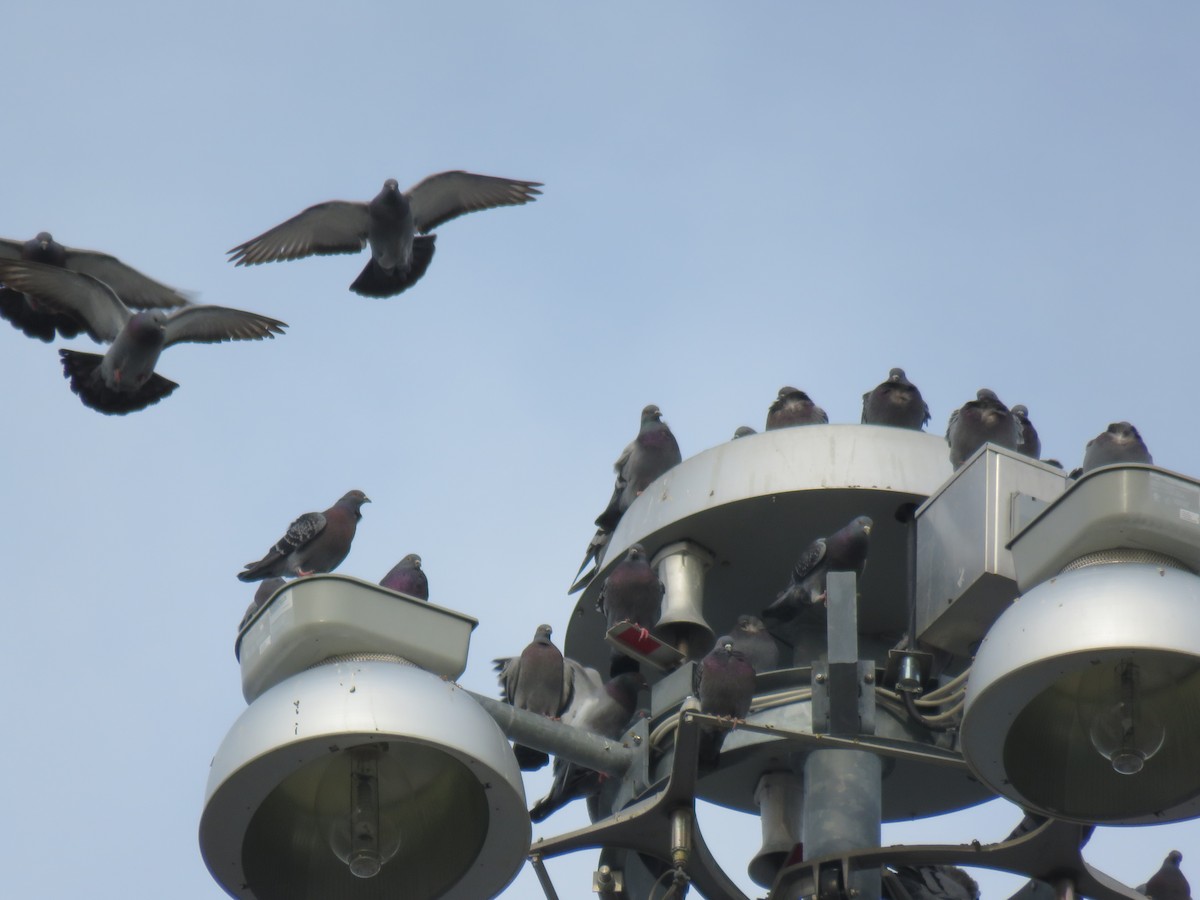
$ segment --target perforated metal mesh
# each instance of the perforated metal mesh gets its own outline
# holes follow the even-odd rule
[[[1127,564],[1149,564],[1189,572],[1193,571],[1174,558],[1154,551],[1132,548],[1114,548],[1084,555],[1065,566],[1060,574],[1100,565]]]

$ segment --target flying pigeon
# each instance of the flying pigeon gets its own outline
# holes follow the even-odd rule
[[[969,401],[951,414],[945,438],[950,446],[950,461],[956,471],[982,445],[989,442],[1013,450],[1017,449],[1020,438],[1018,422],[993,391],[985,388],[979,390],[975,400]]]
[[[639,673],[628,672],[615,676],[605,683],[597,696],[591,697],[581,711],[570,717],[564,712],[563,722],[613,740],[623,735],[636,710],[638,692],[647,683]],[[561,758],[556,758],[553,767],[553,782],[547,794],[530,809],[530,819],[535,822],[540,822],[569,802],[579,797],[595,797],[607,776]]]
[[[738,427],[733,434],[732,440],[736,440],[748,436],[758,433],[751,427],[743,425]]]
[[[309,512],[293,521],[285,534],[260,561],[248,564],[237,576],[240,581],[250,582],[278,576],[304,576],[333,571],[348,555],[361,515],[361,506],[371,501],[361,490],[351,490],[324,512]]]
[[[1082,468],[1072,475],[1076,476],[1106,465],[1126,463],[1141,463],[1153,465],[1153,459],[1138,431],[1131,423],[1125,421],[1110,424],[1106,430],[1087,443]]]
[[[763,619],[782,624],[792,620],[807,607],[826,601],[826,580],[829,572],[854,571],[860,579],[865,569],[869,545],[869,536],[873,526],[872,518],[859,516],[828,537],[817,538],[806,549],[795,565],[788,585],[763,613]]]
[[[649,561],[642,544],[634,544],[629,549],[625,557],[612,568],[597,598],[597,609],[606,615],[608,630],[623,622],[632,623],[647,633],[656,625],[661,613],[661,605],[665,588]],[[634,661],[614,650],[610,675],[620,674],[624,667]]]
[[[777,399],[769,406],[765,427],[768,431],[786,427],[813,424],[828,424],[828,418],[824,410],[814,404],[806,393],[794,387],[785,386],[779,389]]]
[[[742,653],[757,673],[772,671],[778,668],[779,658],[779,649],[775,640],[766,629],[763,619],[752,615],[740,615],[735,626],[729,633],[718,638],[715,646],[730,644],[734,650]]]
[[[930,421],[929,409],[919,390],[907,377],[902,368],[892,368],[887,379],[872,390],[864,394],[861,420],[862,424],[872,424],[920,430]]]
[[[1018,423],[1019,435],[1019,440],[1016,448],[1018,452],[1034,459],[1040,459],[1041,447],[1040,439],[1036,429],[1029,418],[1027,406],[1017,405],[1011,408],[1012,415]]]
[[[0,260],[18,260],[43,264],[89,275],[105,284],[131,309],[172,308],[183,306],[190,302],[187,296],[136,271],[112,256],[93,251],[68,248],[56,242],[49,232],[40,232],[34,239],[24,242],[0,238]],[[88,327],[74,312],[44,305],[35,298],[11,288],[0,288],[0,315],[28,336],[50,343],[57,333],[65,338],[73,338]]]
[[[350,289],[360,295],[379,298],[397,295],[416,283],[424,274],[434,254],[436,235],[428,234],[440,225],[466,213],[502,206],[524,204],[535,200],[542,183],[521,181],[460,171],[449,171],[429,176],[406,192],[401,192],[395,179],[387,179],[380,193],[368,203],[333,201],[317,204],[268,231],[228,251],[232,263],[243,265],[298,259],[306,256],[357,253],[370,244],[371,258]]]
[[[422,600],[429,600],[428,579],[421,567],[422,560],[418,554],[408,554],[393,567],[384,577],[380,583],[385,588]]]
[[[1139,886],[1137,890],[1153,900],[1190,900],[1190,885],[1180,868],[1182,854],[1177,850],[1171,850],[1158,870],[1145,884]]]
[[[505,701],[516,708],[553,718],[559,718],[571,698],[575,668],[565,664],[562,652],[551,642],[552,626],[544,624],[538,626],[533,639],[518,656],[493,660]],[[550,759],[541,751],[518,744],[513,747],[521,770],[530,771],[543,767]]]
[[[105,355],[60,349],[65,375],[70,379],[71,387],[85,405],[105,414],[124,414],[145,408],[170,394],[178,385],[153,371],[163,349],[179,342],[213,343],[231,340],[257,340],[283,333],[286,323],[250,312],[212,305],[186,305],[169,312],[158,310],[132,312],[109,286],[89,275],[31,262],[0,261],[0,284],[35,298],[36,303],[76,317],[94,341],[111,343]]]
[[[239,632],[245,627],[256,612],[265,605],[278,589],[286,584],[286,580],[281,577],[274,577],[261,582],[238,627]]]
[[[682,461],[678,444],[668,425],[662,421],[662,412],[656,405],[650,404],[642,410],[638,435],[625,448],[614,464],[616,479],[612,496],[606,508],[596,519],[597,531],[588,546],[584,560],[568,593],[573,593],[585,587],[595,575],[595,569],[580,577],[591,561],[598,560],[621,517],[635,499],[658,477]]]
[[[733,648],[731,642],[717,644],[701,661],[694,671],[694,691],[700,702],[700,711],[707,714],[741,720],[748,715],[755,688],[755,670],[743,654]],[[716,766],[726,730],[705,727],[701,729],[698,756],[701,767],[708,769]]]

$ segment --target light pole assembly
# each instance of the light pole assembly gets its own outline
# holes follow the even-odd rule
[[[689,888],[712,900],[746,897],[714,860],[694,815],[697,798],[761,816],[763,843],[747,870],[772,900],[908,897],[888,866],[978,866],[1010,871],[1050,885],[1061,896],[1137,900],[1141,895],[1090,867],[1079,853],[1089,825],[1164,823],[1200,815],[1200,577],[1200,482],[1148,465],[1109,466],[1071,481],[1061,469],[988,444],[954,472],[941,436],[873,425],[813,425],[749,435],[688,458],[655,481],[625,512],[571,618],[563,652],[583,665],[606,671],[612,651],[595,601],[609,571],[634,543],[642,544],[666,587],[658,636],[679,653],[643,658],[649,709],[619,740],[609,740],[468,692],[449,681],[462,673],[473,619],[343,576],[314,576],[289,583],[245,625],[238,640],[247,708],[214,757],[200,829],[201,852],[216,881],[233,897],[248,898],[494,897],[530,857],[549,898],[556,896],[541,860],[588,847],[601,850],[592,888],[604,898],[680,897]],[[785,585],[797,555],[809,542],[864,514],[874,521],[865,571],[829,573],[826,597],[772,628],[785,651],[780,669],[758,673],[750,715],[738,722],[701,713],[693,685],[696,664],[741,614],[760,612]],[[506,737],[608,774],[587,827],[532,843],[522,783]],[[1028,811],[1027,826],[1001,843],[880,847],[881,823],[955,811],[1001,795]],[[726,732],[715,767],[697,764],[699,737],[714,729]]]

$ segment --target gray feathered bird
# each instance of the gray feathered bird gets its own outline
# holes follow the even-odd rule
[[[1019,439],[1016,449],[1020,453],[1034,459],[1040,459],[1041,447],[1040,438],[1036,429],[1029,418],[1027,406],[1018,404],[1012,407],[1011,412],[1018,425]]]
[[[929,409],[918,388],[908,379],[904,370],[900,368],[892,368],[887,379],[872,390],[864,394],[861,420],[862,424],[872,424],[920,430],[930,421]]]
[[[716,646],[730,644],[734,650],[742,653],[757,673],[772,671],[778,668],[779,658],[779,647],[775,640],[767,630],[765,624],[761,618],[751,615],[740,615],[731,631],[717,639]]]
[[[824,410],[816,405],[805,392],[790,386],[783,386],[779,391],[776,400],[769,406],[765,427],[767,431],[787,427],[812,424],[828,424],[828,417]]]
[[[865,569],[869,547],[869,536],[873,527],[873,520],[866,516],[859,516],[828,537],[819,537],[809,545],[794,566],[788,584],[772,604],[763,611],[763,619],[773,624],[782,624],[790,621],[807,608],[823,603],[826,599],[826,581],[829,572],[853,571],[860,579]]]
[[[1172,850],[1167,856],[1161,866],[1145,884],[1139,886],[1137,890],[1153,900],[1190,900],[1190,884],[1182,872],[1180,866],[1182,855],[1178,850]]]
[[[131,309],[172,308],[187,305],[190,301],[186,295],[146,276],[112,256],[94,251],[69,248],[56,242],[49,232],[40,232],[34,239],[24,242],[0,238],[0,259],[28,261],[65,269],[90,276],[104,283]],[[45,305],[32,296],[10,288],[0,288],[0,315],[28,336],[49,342],[58,334],[65,338],[73,338],[86,328],[80,317],[71,312]]]
[[[993,391],[985,388],[979,390],[975,399],[968,402],[951,414],[945,437],[950,448],[950,461],[956,471],[982,445],[989,442],[1016,451],[1020,440],[1019,426],[1008,407],[1004,405]]]
[[[563,722],[606,738],[615,739],[624,733],[636,711],[638,691],[645,686],[645,680],[640,674],[631,672],[617,675],[604,684],[600,690],[575,691],[579,698],[562,717]],[[580,797],[594,798],[607,776],[556,756],[553,768],[553,781],[548,793],[530,809],[530,819],[535,822],[540,822],[569,802]],[[578,676],[575,684],[585,683]]]
[[[360,490],[350,490],[325,512],[309,512],[293,521],[284,535],[261,560],[247,564],[237,576],[240,581],[249,582],[274,577],[296,577],[333,571],[348,555],[361,515],[361,506],[371,500]]]
[[[427,576],[423,570],[421,557],[414,553],[405,556],[387,573],[379,584],[388,589],[422,600],[429,600],[429,588]]]
[[[536,627],[533,639],[518,656],[495,659],[494,664],[504,700],[515,708],[525,710],[552,718],[559,718],[572,698],[575,667],[567,665],[561,652],[551,641],[552,629],[547,623]],[[541,751],[518,744],[513,749],[522,770],[530,771],[542,768],[549,760],[548,755]]]
[[[748,715],[755,688],[755,670],[743,654],[733,648],[731,642],[717,644],[701,661],[694,671],[694,691],[700,702],[700,712],[742,721]],[[700,729],[698,760],[703,769],[715,767],[719,760],[720,749],[726,732],[722,729],[705,726]]]
[[[1082,468],[1072,473],[1076,477],[1081,474],[1106,465],[1126,463],[1141,463],[1153,466],[1153,459],[1138,430],[1128,422],[1123,421],[1110,424],[1106,430],[1087,443]]]
[[[153,371],[164,348],[183,342],[214,343],[233,340],[259,340],[283,333],[286,323],[254,313],[213,305],[186,305],[170,311],[156,310],[132,312],[110,287],[92,276],[38,263],[0,260],[0,284],[32,297],[42,306],[60,311],[77,319],[94,341],[111,344],[104,355],[60,349],[65,375],[70,381],[72,389],[86,406],[106,414],[124,414],[145,408],[173,392],[178,385]]]
[[[636,498],[656,479],[680,462],[682,458],[677,441],[668,425],[662,421],[662,411],[651,403],[642,409],[638,434],[625,448],[614,464],[616,475],[613,493],[607,506],[595,521],[597,531],[589,544],[584,558],[569,593],[573,593],[585,587],[595,575],[595,569],[580,577],[591,561],[599,559],[621,517]]]
[[[262,581],[256,591],[253,599],[249,605],[238,628],[239,632],[245,627],[256,612],[265,605],[278,589],[286,585],[286,580],[281,577],[275,577]]]
[[[731,440],[735,440],[752,435],[757,434],[757,431],[751,427],[743,425],[738,427],[735,431],[731,439]]]
[[[423,276],[432,258],[436,236],[428,233],[440,225],[466,213],[497,207],[532,202],[540,192],[541,184],[455,170],[429,176],[405,192],[400,191],[397,180],[388,178],[379,194],[369,202],[331,201],[312,206],[264,233],[228,251],[230,261],[239,266],[298,259],[306,256],[357,253],[370,244],[371,258],[349,289],[367,297],[389,297],[403,292]]]

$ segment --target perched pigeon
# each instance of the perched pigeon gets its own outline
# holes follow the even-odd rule
[[[1018,452],[1034,459],[1040,459],[1041,447],[1040,439],[1036,429],[1029,418],[1027,406],[1017,405],[1011,408],[1012,415],[1018,423],[1019,435],[1019,440],[1016,448]]]
[[[907,377],[902,368],[892,368],[887,379],[871,391],[864,394],[861,420],[862,424],[872,424],[920,430],[930,421],[929,409],[919,390]]]
[[[1017,450],[1020,438],[1019,425],[1009,410],[991,390],[985,388],[978,391],[976,399],[968,402],[951,414],[945,438],[950,446],[950,459],[955,471],[982,445],[989,442],[1013,450]]]
[[[890,900],[979,900],[980,894],[978,885],[965,870],[954,866],[942,865],[925,865],[921,866],[900,866],[892,873],[885,874],[885,896]],[[904,893],[899,896],[893,895],[888,889],[889,876],[897,879]]]
[[[152,279],[129,267],[113,256],[92,251],[69,248],[57,243],[48,232],[41,232],[35,238],[23,243],[14,240],[0,239],[0,260],[20,260],[48,265],[88,275],[104,283],[131,309],[172,308],[190,303],[185,295]],[[0,315],[28,336],[48,342],[54,339],[56,332],[64,338],[73,338],[87,328],[81,317],[70,311],[46,306],[33,297],[10,288],[0,288]]]
[[[826,600],[826,580],[829,572],[854,571],[861,579],[866,563],[873,520],[866,516],[859,516],[827,538],[818,538],[809,545],[793,568],[789,584],[763,613],[763,619],[780,624],[789,622],[807,607],[822,603]]]
[[[1125,421],[1110,424],[1106,430],[1087,443],[1082,467],[1077,474],[1085,473],[1105,465],[1128,463],[1141,463],[1152,465],[1153,459],[1138,431],[1131,423]]]
[[[757,673],[772,671],[778,668],[779,650],[777,643],[767,630],[763,620],[754,615],[740,615],[735,626],[729,633],[718,638],[716,642],[717,646],[730,644],[735,651],[741,652]]]
[[[733,434],[732,440],[736,440],[750,435],[757,434],[756,430],[748,426],[743,425],[738,427]]]
[[[608,630],[623,622],[629,622],[647,632],[658,623],[665,588],[649,561],[642,544],[634,544],[629,549],[625,557],[612,568],[598,596],[597,609],[606,615]],[[633,660],[614,650],[610,675],[620,674]]]
[[[595,520],[598,529],[591,541],[569,593],[573,593],[585,587],[595,575],[595,569],[580,577],[591,561],[598,560],[621,517],[635,499],[658,477],[682,461],[678,444],[668,425],[662,421],[661,409],[651,403],[642,410],[638,435],[625,448],[614,464],[616,479],[612,496],[606,508]]]
[[[1190,900],[1190,885],[1180,868],[1182,854],[1177,850],[1172,850],[1167,856],[1158,871],[1144,884],[1139,886],[1137,890],[1153,900]]]
[[[694,671],[694,690],[700,702],[700,712],[740,720],[748,715],[755,688],[755,670],[743,654],[733,648],[731,642],[717,644],[701,661]],[[712,768],[717,765],[725,729],[701,728],[698,759],[702,768]]]
[[[421,567],[422,560],[418,554],[408,554],[393,567],[384,577],[380,583],[385,588],[422,600],[429,600],[428,579]]]
[[[806,393],[794,387],[784,386],[779,390],[777,398],[769,407],[765,427],[767,431],[793,426],[813,424],[828,424],[828,418],[824,410],[814,404]]]
[[[571,698],[574,668],[566,665],[561,651],[551,641],[552,627],[544,623],[537,627],[533,640],[524,649],[519,656],[494,660],[495,666],[505,701],[516,708],[553,718],[559,718]],[[518,744],[514,746],[514,752],[522,769],[528,771],[539,769],[549,761],[549,757],[541,751]]]
[[[369,244],[372,257],[349,289],[367,297],[388,297],[401,293],[421,278],[432,259],[436,235],[428,234],[440,225],[463,214],[500,206],[525,204],[535,199],[542,184],[458,171],[449,171],[429,176],[408,191],[401,192],[395,179],[387,179],[380,193],[368,203],[332,201],[315,205],[259,236],[228,251],[231,261],[242,266],[321,255],[357,253]]]
[[[302,576],[333,571],[347,556],[361,516],[361,506],[370,501],[361,490],[351,490],[324,512],[308,512],[292,522],[285,534],[260,561],[246,564],[245,570],[237,575],[239,581],[250,582],[278,576]]]
[[[265,605],[278,589],[286,584],[286,580],[281,577],[274,577],[261,582],[238,627],[239,632],[245,627],[256,612]]]
[[[105,356],[60,349],[65,375],[70,379],[71,387],[85,405],[105,414],[124,414],[145,408],[170,394],[179,385],[154,372],[161,351],[180,341],[211,343],[233,340],[256,340],[282,334],[286,323],[250,312],[218,306],[187,305],[169,312],[155,310],[133,313],[107,285],[91,276],[32,262],[0,261],[0,283],[34,298],[38,304],[75,316],[94,340],[111,344]]]
[[[580,712],[570,717],[564,712],[563,722],[607,738],[616,739],[625,731],[636,710],[638,691],[645,686],[645,679],[638,673],[623,673],[612,678],[605,684],[599,696],[591,697]],[[547,794],[530,809],[530,818],[535,822],[541,822],[558,809],[578,797],[594,797],[607,776],[557,757],[553,767],[553,782]]]

